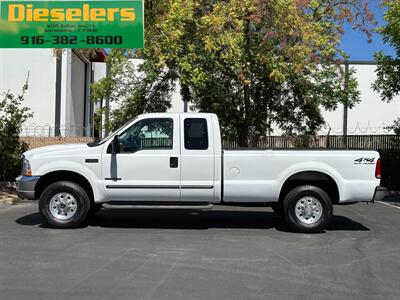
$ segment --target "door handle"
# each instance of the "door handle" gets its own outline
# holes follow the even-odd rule
[[[178,157],[170,157],[170,168],[178,168]]]

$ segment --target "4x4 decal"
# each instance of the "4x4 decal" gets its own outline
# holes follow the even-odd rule
[[[375,162],[375,158],[368,158],[362,157],[354,160],[354,164],[364,164],[362,165],[369,164],[374,164]]]

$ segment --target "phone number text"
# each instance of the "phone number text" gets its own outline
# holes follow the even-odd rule
[[[72,36],[53,36],[50,38],[43,36],[37,35],[39,36],[21,36],[21,45],[42,45],[46,44],[61,45],[70,45],[85,44],[92,45],[90,44],[99,45],[119,45],[123,44],[123,36],[88,36],[84,37]]]

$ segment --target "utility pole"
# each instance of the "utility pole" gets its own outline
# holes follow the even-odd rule
[[[105,107],[106,105],[105,116],[104,124],[105,126],[104,135],[105,137],[108,136],[109,132],[109,126],[110,108],[110,102],[109,95],[105,100]],[[109,76],[111,72],[111,63],[107,63],[106,66],[106,76]]]
[[[348,132],[348,107],[347,103],[344,104],[343,115],[343,140],[345,148],[348,148],[347,138]],[[344,84],[344,88],[348,99],[348,95],[349,67],[349,62],[347,61],[345,61],[345,71]]]
[[[55,102],[55,119],[54,136],[59,137],[61,136],[61,129],[60,131],[61,123],[61,90],[62,70],[62,57],[60,53],[60,56],[56,58],[56,81]]]

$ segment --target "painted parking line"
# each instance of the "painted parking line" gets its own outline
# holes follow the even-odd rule
[[[386,202],[380,201],[375,201],[378,203],[393,207],[399,209],[400,209],[400,207]]]

